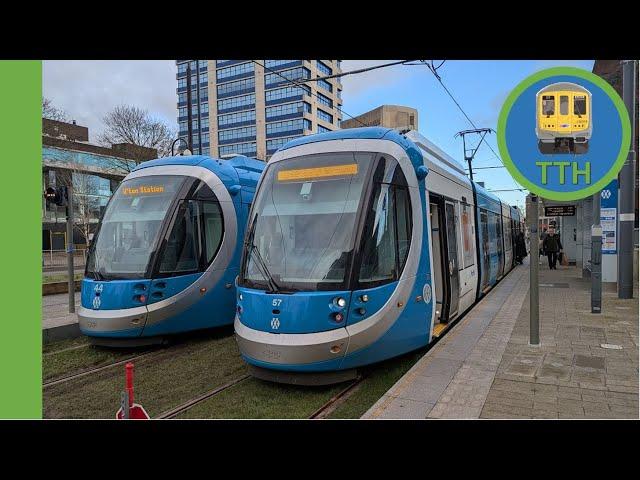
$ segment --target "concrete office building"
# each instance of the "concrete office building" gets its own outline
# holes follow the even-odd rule
[[[290,140],[305,135],[324,132],[338,129],[342,119],[340,114],[342,85],[338,79],[319,80],[297,86],[290,83],[341,73],[340,60],[177,60],[177,82],[179,135],[184,138],[188,137],[187,67],[191,72],[192,147],[194,152],[220,157],[231,154],[242,154],[265,161],[280,147]]]
[[[342,129],[369,126],[380,126],[390,128],[404,128],[412,130],[418,130],[418,111],[413,108],[403,106],[391,105],[383,105],[353,118],[347,118],[342,121],[341,126]]]

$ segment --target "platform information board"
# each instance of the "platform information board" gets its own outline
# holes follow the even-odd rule
[[[612,255],[617,253],[617,214],[618,192],[618,182],[616,178],[604,188],[601,193],[601,214],[600,221],[602,229],[602,238],[603,242],[602,249],[602,254]]]

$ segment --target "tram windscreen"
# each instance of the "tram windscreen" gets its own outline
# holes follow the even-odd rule
[[[95,278],[107,280],[113,279],[144,278],[152,254],[156,248],[161,226],[174,199],[185,179],[183,176],[147,176],[127,180],[122,183],[107,206],[97,237],[94,241],[87,264],[87,273]]]
[[[374,157],[374,153],[344,153],[318,154],[284,160],[269,165],[256,196],[248,236],[249,243],[241,281],[244,285],[257,288],[266,288],[264,265],[278,286],[285,291],[338,289],[344,286],[354,246],[357,217],[362,198],[366,175]]]

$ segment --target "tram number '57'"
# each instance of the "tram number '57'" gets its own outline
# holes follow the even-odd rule
[[[282,300],[280,299],[273,299],[272,304],[272,306],[277,307],[281,305]]]

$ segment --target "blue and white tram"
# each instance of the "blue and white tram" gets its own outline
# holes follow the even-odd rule
[[[265,163],[241,156],[226,160],[194,155],[163,158],[142,163],[123,180],[107,206],[91,246],[81,290],[81,306],[78,312],[80,330],[95,343],[118,346],[157,343],[171,334],[231,324],[235,315],[236,299],[234,282],[238,272],[248,211]]]
[[[461,165],[415,131],[403,135],[386,128],[358,128],[310,136],[291,141],[273,155],[259,183],[249,220],[238,284],[237,315],[234,324],[240,351],[256,376],[285,382],[304,383],[336,382],[351,377],[357,367],[378,362],[427,345],[513,268],[512,221],[521,221],[498,198],[468,180]]]

